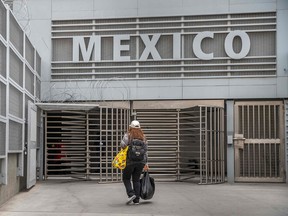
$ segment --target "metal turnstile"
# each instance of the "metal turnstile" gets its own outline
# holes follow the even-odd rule
[[[148,141],[149,165],[151,175],[158,180],[171,181],[193,181],[202,184],[208,184],[221,183],[225,181],[224,130],[224,109],[220,107],[197,106],[184,109],[157,110],[153,109],[149,110],[135,110],[136,118],[141,122],[141,126],[147,137]]]
[[[51,178],[68,177],[77,178],[94,179],[101,182],[116,181],[121,181],[121,172],[112,168],[111,161],[120,148],[119,144],[122,137],[126,131],[130,121],[130,111],[126,109],[100,107],[89,111],[46,111],[45,116],[45,129],[46,133],[45,140],[45,178]]]

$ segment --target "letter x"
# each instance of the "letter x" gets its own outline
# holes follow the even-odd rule
[[[160,60],[161,58],[161,57],[158,52],[155,46],[156,46],[157,43],[161,35],[162,34],[156,34],[152,36],[151,41],[148,34],[144,34],[146,35],[140,35],[141,38],[145,45],[145,48],[140,58],[140,60],[147,60],[150,53],[151,53],[152,58],[155,60]]]

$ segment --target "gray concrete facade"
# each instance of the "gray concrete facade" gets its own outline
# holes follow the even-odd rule
[[[37,49],[43,58],[42,65],[42,100],[54,100],[58,101],[73,100],[139,100],[143,99],[147,100],[166,99],[256,99],[283,98],[288,97],[288,80],[287,65],[288,47],[281,45],[286,42],[287,34],[286,21],[288,18],[288,3],[284,0],[268,0],[251,1],[233,0],[235,1],[221,0],[216,3],[212,0],[198,1],[188,1],[184,0],[180,1],[173,0],[165,1],[136,1],[126,0],[121,2],[117,1],[85,0],[87,1],[75,0],[71,1],[67,0],[28,0],[27,5],[29,12],[29,24],[31,31],[31,37],[36,45]],[[52,57],[51,53],[53,42],[51,39],[51,22],[57,20],[71,20],[96,19],[142,17],[185,16],[230,14],[245,13],[249,13],[276,12],[277,20],[277,42],[275,47],[277,59],[277,76],[255,77],[222,78],[172,79],[141,80],[109,79],[100,83],[96,81],[83,81],[79,80],[61,81],[51,81],[51,65]],[[101,96],[94,93],[101,92]]]

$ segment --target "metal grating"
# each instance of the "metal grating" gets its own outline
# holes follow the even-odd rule
[[[22,87],[23,85],[23,63],[15,53],[11,50],[10,51],[10,56],[9,71],[9,75],[18,85]]]
[[[285,145],[286,155],[285,153],[286,159],[285,157],[286,163],[285,162],[286,166],[286,183],[288,183],[288,101],[286,100],[284,101],[285,111],[285,124],[284,122],[285,126]]]
[[[0,82],[0,115],[5,116],[6,116],[6,85],[4,83]]]
[[[134,111],[148,140],[148,161],[151,175],[158,181],[193,181],[202,184],[212,184],[224,182],[224,153],[223,108],[213,107],[204,107],[199,106],[181,110],[172,109],[148,110],[135,109]],[[45,174],[46,178],[69,177],[91,179],[101,182],[117,182],[122,181],[122,173],[117,169],[112,168],[111,162],[120,149],[120,142],[130,123],[130,110],[123,109],[100,107],[87,112],[81,111],[47,111],[45,120],[46,124],[45,152],[46,156],[46,169]]]
[[[140,121],[142,130],[145,134],[148,141],[148,162],[150,167],[149,172],[155,178],[159,181],[163,180],[166,181],[174,181],[178,180],[178,158],[179,156],[177,152],[178,148],[178,112],[175,110],[136,110],[136,116],[138,121]]]
[[[23,139],[23,134],[22,130],[23,126],[22,124],[11,120],[9,120],[9,151],[22,151],[23,149],[23,144],[22,137]]]
[[[10,23],[9,28],[10,26],[9,33],[10,38],[9,39],[17,50],[21,55],[22,57],[23,55],[23,36],[24,32],[22,30],[20,26],[13,15],[10,12]]]
[[[36,78],[36,84],[35,93],[36,91],[35,95],[39,100],[41,96],[41,81],[37,76]]]
[[[224,150],[225,152],[224,143],[224,109],[219,107],[214,107],[199,106],[191,108],[180,110],[180,168],[180,178],[183,179],[196,178],[200,184],[208,184],[223,183],[225,180],[225,171]],[[196,177],[199,176],[199,179]]]
[[[45,174],[46,178],[56,177],[70,177],[92,179],[102,182],[108,182],[121,181],[121,171],[112,168],[112,161],[117,152],[120,150],[120,142],[124,133],[126,132],[130,120],[129,110],[113,108],[105,108],[101,107],[88,112],[80,111],[52,111],[46,112],[46,142],[45,140],[46,165]]]
[[[30,65],[33,69],[34,67],[34,48],[29,39],[27,38],[29,37],[26,37],[25,42],[25,57],[27,61]]]
[[[195,107],[177,110],[135,110],[137,120],[141,121],[141,126],[148,140],[148,149],[150,173],[159,181],[192,181],[201,184],[208,184],[223,183],[225,180],[224,155],[224,108],[197,106]]]
[[[17,117],[22,119],[23,117],[23,93],[22,93],[17,89],[14,86],[10,85],[9,88],[9,114],[11,114]]]
[[[25,87],[28,91],[30,94],[34,95],[34,75],[30,69],[26,66],[25,69]]]
[[[41,59],[37,51],[36,53],[36,69],[35,69],[38,74],[41,75]]]
[[[283,149],[283,142],[282,123],[283,116],[282,103],[280,102],[237,102],[235,110],[236,120],[235,119],[236,134],[240,134],[243,138],[243,144],[235,146],[235,165],[236,181],[254,181],[281,182],[284,180],[283,165],[284,158]]]
[[[5,146],[6,142],[6,123],[2,122],[0,122],[0,144],[1,142],[0,149],[0,156],[5,156],[6,154],[6,144]]]
[[[112,77],[120,76],[125,79],[137,79],[174,78],[220,77],[235,76],[235,77],[254,76],[262,77],[269,76],[276,76],[276,13],[246,13],[236,15],[232,14],[218,15],[162,17],[112,19],[80,20],[62,20],[52,21],[52,80],[88,79],[108,79]],[[99,62],[92,58],[96,57],[92,55],[84,68],[83,61],[80,54],[79,62],[72,59],[73,47],[73,36],[85,36],[86,47],[89,42],[89,37],[93,35],[101,35],[101,58]],[[224,41],[228,33],[234,30],[243,30],[248,34],[251,42],[251,48],[246,58],[234,60],[228,57],[224,49]],[[122,61],[130,64],[118,66],[118,61],[113,60],[113,36],[121,34],[130,35],[130,41],[125,41],[125,45],[129,45],[130,49],[121,54],[124,56],[130,56],[130,60]],[[214,32],[214,38],[210,40],[203,40],[202,45],[203,51],[207,53],[214,52],[214,58],[208,61],[204,61],[197,58],[192,49],[192,44],[196,34],[206,31],[210,31]],[[160,56],[160,60],[152,58],[151,54],[144,60],[139,59],[145,48],[144,42],[142,40],[140,34],[155,34],[157,33],[162,35],[155,46]],[[173,57],[173,33],[179,33],[182,41],[181,49],[182,53],[180,59]],[[242,44],[241,40],[237,36],[233,42],[233,48],[236,53],[240,51]],[[67,63],[71,65],[67,67]]]
[[[1,16],[0,21],[0,33],[3,38],[6,39],[6,30],[7,32],[6,28],[7,22],[6,14],[7,13],[6,11],[6,7],[5,9],[4,4],[0,4],[0,18]]]
[[[6,68],[6,51],[7,49],[4,44],[0,41],[0,75],[2,75],[5,79],[7,75],[5,74],[7,73]]]

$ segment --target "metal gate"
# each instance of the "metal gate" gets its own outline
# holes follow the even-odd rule
[[[71,110],[59,111],[46,111],[45,116],[46,127],[45,146],[45,178],[60,177],[66,177],[92,179],[102,182],[111,181],[121,181],[121,172],[112,168],[111,163],[115,154],[120,148],[119,143],[129,124],[130,120],[130,111],[126,109],[111,108],[103,107],[98,107],[89,111],[75,111]]]
[[[181,109],[156,109],[134,110],[136,119],[141,122],[141,126],[148,139],[148,147],[150,174],[158,181],[194,181],[200,184],[211,184],[224,182],[224,119],[223,108],[204,106],[196,106],[191,108]],[[46,127],[45,147],[46,163],[45,178],[62,177],[92,179],[104,182],[121,181],[121,172],[117,169],[112,168],[111,163],[114,157],[120,149],[120,142],[130,123],[130,110],[104,107],[98,107],[88,111],[71,110],[59,111],[46,111],[45,116]]]
[[[224,109],[221,107],[197,106],[190,108],[180,110],[179,115],[180,134],[179,145],[179,179],[183,180],[199,176],[199,184],[208,184],[223,183],[225,180],[225,158],[224,153],[225,149],[224,142]]]
[[[270,102],[266,101],[264,102],[235,102],[235,135],[234,139],[235,159],[235,181],[260,182],[284,182],[284,145],[283,128],[284,124],[283,107],[283,102],[272,101]]]
[[[135,110],[136,118],[141,122],[141,126],[147,137],[148,141],[149,166],[151,175],[158,180],[183,181],[187,180],[196,182],[200,184],[208,184],[221,183],[225,181],[224,158],[224,109],[219,107],[197,106],[185,109],[149,110]]]
[[[174,181],[179,180],[179,125],[179,114],[177,110],[174,109],[168,110],[135,110],[134,112],[136,115],[137,120],[141,122],[141,127],[147,138],[148,142],[148,161],[150,169],[149,172],[155,178],[159,181]]]

